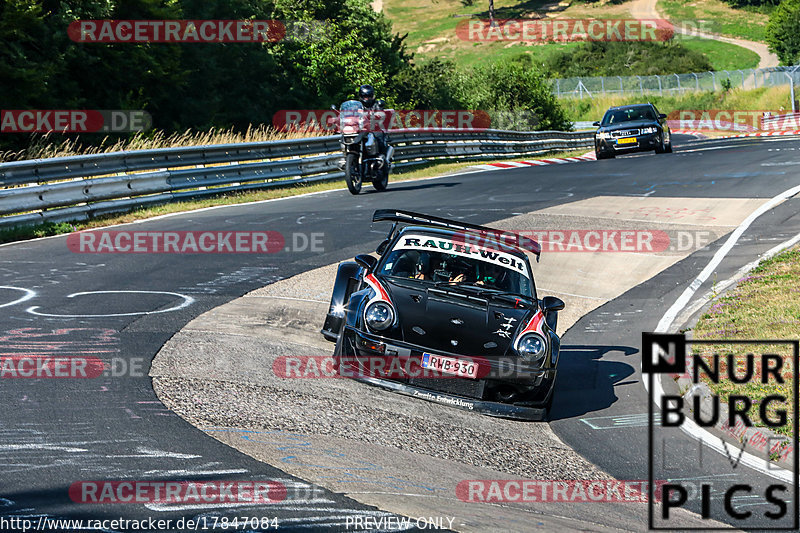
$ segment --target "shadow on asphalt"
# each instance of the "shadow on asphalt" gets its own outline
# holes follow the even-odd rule
[[[438,182],[432,183],[425,183],[417,185],[412,185],[410,184],[398,186],[393,186],[390,181],[389,186],[385,192],[400,191],[419,190],[432,188],[451,187],[456,187],[462,184],[459,182],[442,183]],[[364,191],[364,192],[371,193],[379,193],[374,189]]]
[[[638,358],[628,363],[619,361],[601,360],[608,352],[621,352],[626,358],[639,352],[638,348],[627,346],[601,345],[562,345],[558,365],[558,376],[556,384],[555,397],[549,416],[550,420],[557,420],[575,417],[607,408],[617,400],[615,386],[636,383],[638,379],[624,381],[636,372],[633,365],[638,363]]]

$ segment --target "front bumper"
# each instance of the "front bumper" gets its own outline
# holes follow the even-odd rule
[[[472,357],[433,350],[345,327],[343,334],[342,351],[340,361],[340,374],[360,381],[419,398],[488,415],[528,420],[541,420],[546,411],[545,407],[551,395],[556,373],[555,368],[541,368],[528,365],[518,358],[496,358]],[[445,375],[431,379],[430,374],[420,375],[417,371],[423,352],[460,359],[472,359],[478,367],[477,379]],[[376,372],[371,363],[377,359],[388,359],[389,364],[382,367],[394,371]]]
[[[640,134],[635,137],[636,141],[632,143],[624,143],[620,144],[619,140],[624,138],[596,138],[596,151],[604,153],[628,153],[655,150],[660,144],[660,133],[656,132],[651,134]]]

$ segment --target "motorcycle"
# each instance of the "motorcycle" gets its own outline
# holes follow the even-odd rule
[[[355,195],[360,193],[364,180],[369,180],[377,191],[385,191],[388,186],[388,179],[394,148],[387,145],[386,154],[381,153],[376,133],[381,130],[385,138],[385,126],[387,114],[392,110],[367,111],[360,101],[349,100],[341,104],[338,113],[338,129],[341,136],[340,142],[344,157],[339,162],[339,168],[344,171],[348,190]],[[334,105],[331,110],[337,111]]]

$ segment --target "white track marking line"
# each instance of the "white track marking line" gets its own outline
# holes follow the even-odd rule
[[[699,288],[711,275],[737,242],[741,236],[758,217],[787,199],[800,193],[800,186],[796,186],[779,194],[763,204],[746,218],[729,237],[725,243],[715,254],[708,264],[668,310],[657,325],[655,332],[666,332],[678,314],[686,305]]]
[[[800,186],[796,186],[777,195],[763,204],[746,218],[730,236],[724,245],[717,251],[708,264],[667,311],[657,325],[655,332],[665,333],[669,331],[679,312],[688,305],[691,298],[719,265],[745,231],[758,217],[787,199],[800,193]],[[778,467],[772,469],[763,464],[766,458],[758,457],[748,452],[743,452],[739,462],[757,471],[788,483],[793,481],[793,473]],[[728,453],[723,441],[688,419],[681,427],[682,431],[721,454]],[[654,379],[653,401],[656,405],[660,405],[664,394],[660,379]],[[775,253],[797,242],[800,236],[796,236],[772,249],[767,253]],[[649,378],[648,374],[642,372],[643,384],[647,390]]]
[[[167,309],[161,310],[141,312],[110,314],[95,314],[65,315],[42,313],[38,312],[39,306],[32,306],[25,311],[36,316],[63,318],[98,318],[113,317],[134,316],[158,314],[176,311],[183,309],[194,303],[195,298],[178,293],[163,291],[121,290],[112,290],[110,291],[91,291],[75,293],[68,295],[67,298],[72,298],[77,296],[81,296],[93,294],[161,294],[175,296],[183,299],[183,303]]]
[[[0,308],[12,306],[19,303],[22,303],[36,297],[37,293],[32,290],[24,288],[9,286],[0,286],[0,289],[15,290],[24,292],[25,294],[16,300],[11,302],[0,305]]]

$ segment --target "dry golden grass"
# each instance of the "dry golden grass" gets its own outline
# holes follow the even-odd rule
[[[284,132],[263,125],[255,127],[251,126],[244,132],[236,131],[232,128],[227,130],[214,129],[199,131],[188,130],[182,133],[166,134],[162,131],[140,133],[123,140],[114,140],[110,137],[106,137],[99,143],[91,145],[82,143],[79,137],[58,140],[59,133],[49,133],[35,137],[30,146],[24,150],[0,152],[0,162],[16,161],[20,160],[115,152],[127,150],[139,150],[165,148],[268,141],[318,136],[324,133],[318,130]]]

